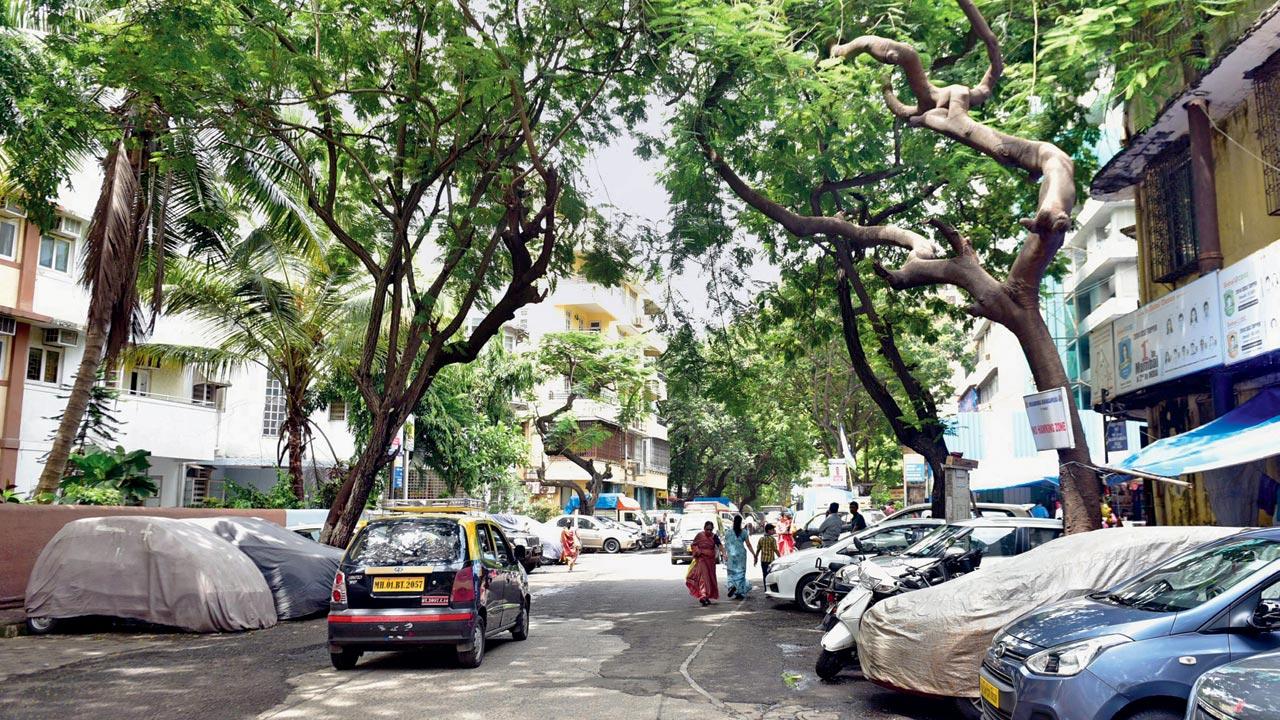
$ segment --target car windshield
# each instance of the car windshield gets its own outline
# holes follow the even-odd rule
[[[436,564],[451,564],[463,560],[463,543],[457,522],[444,519],[430,520],[415,519],[371,524],[367,526],[352,546],[348,554],[348,562],[355,565],[379,567]]]
[[[1119,604],[1157,612],[1174,612],[1192,609],[1229,590],[1262,568],[1280,559],[1280,542],[1263,538],[1244,538],[1200,549],[1166,563],[1125,584],[1112,593],[1098,596]]]
[[[966,552],[979,548],[985,556],[1007,556],[1016,554],[1017,528],[1013,526],[961,526],[951,525],[938,528],[904,551],[903,555],[919,557],[940,557],[948,547],[959,547]]]
[[[686,533],[693,534],[702,531],[703,527],[706,522],[712,522],[714,528],[716,524],[717,516],[709,513],[701,514],[685,515],[681,517],[680,524],[677,531],[682,534]]]

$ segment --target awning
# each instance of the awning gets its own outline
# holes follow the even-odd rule
[[[1125,458],[1116,467],[1170,477],[1247,463],[1280,453],[1280,387],[1269,387],[1241,406],[1206,424],[1182,434],[1159,440]]]
[[[630,497],[620,493],[602,493],[600,497],[595,504],[595,509],[610,510],[614,509],[629,510],[638,510],[642,508],[637,501]],[[574,493],[565,508],[565,513],[572,513],[580,504],[578,496]]]

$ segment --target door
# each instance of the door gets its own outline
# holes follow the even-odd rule
[[[504,598],[507,623],[514,623],[517,619],[524,598],[524,571],[515,554],[513,546],[505,537],[504,533],[499,529],[494,532],[494,538],[499,562],[504,565],[507,583]]]
[[[578,534],[583,547],[588,547],[594,549],[600,549],[603,543],[604,537],[603,529],[593,519],[581,516],[578,520]]]
[[[481,583],[482,591],[482,599],[488,618],[488,631],[505,626],[510,621],[506,616],[506,597],[508,582],[508,575],[498,556],[494,540],[492,526],[486,523],[477,523],[476,532],[482,566],[483,578]]]
[[[1280,629],[1267,630],[1251,628],[1231,633],[1231,660],[1243,659],[1260,653],[1280,650]],[[1261,602],[1280,603],[1280,578],[1273,578],[1271,582],[1264,588],[1256,598],[1247,601],[1250,607],[1249,612],[1250,617]]]

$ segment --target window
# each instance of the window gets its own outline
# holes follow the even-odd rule
[[[1062,532],[1060,529],[1050,528],[1027,528],[1027,550],[1030,550],[1061,536]]]
[[[16,247],[16,241],[18,230],[18,226],[16,222],[6,220],[0,222],[0,257],[5,257],[11,259],[15,259]]]
[[[219,386],[214,384],[206,383],[194,383],[192,390],[192,403],[208,407],[215,407],[217,404]]]
[[[482,524],[476,525],[476,535],[481,556],[484,561],[493,562],[497,562],[497,556],[494,547],[493,540],[490,534],[489,526]]]
[[[1261,154],[1266,161],[1263,165],[1265,199],[1268,212],[1272,215],[1280,215],[1280,171],[1276,167],[1280,160],[1280,52],[1269,57],[1265,62],[1245,77],[1252,77]]]
[[[41,236],[38,263],[42,267],[62,272],[68,272],[72,251],[72,242],[65,239],[45,235]]]
[[[347,420],[347,405],[345,401],[334,401],[329,406],[329,422],[342,422]]]
[[[1152,277],[1156,282],[1168,283],[1197,270],[1199,249],[1195,226],[1195,209],[1192,194],[1191,163],[1188,143],[1183,142],[1170,149],[1149,164],[1141,186],[1145,205]]]
[[[184,493],[183,504],[187,507],[202,506],[206,499],[212,497],[211,488],[211,468],[202,466],[189,466],[186,471],[184,482]]]
[[[515,352],[517,341],[515,333],[511,332],[504,332],[502,341],[504,349],[509,352]]]
[[[0,380],[4,380],[7,379],[8,357],[8,344],[6,336],[0,336]]]
[[[406,519],[396,521],[371,524],[355,540],[349,552],[350,563],[363,566],[386,567],[424,565],[455,565],[463,560],[463,536],[457,523],[447,519]]]
[[[29,350],[26,376],[27,380],[55,384],[59,383],[61,351],[32,346]]]
[[[494,543],[497,558],[498,562],[504,566],[510,566],[514,564],[513,554],[508,545],[503,535],[495,528],[490,528],[492,539]]]
[[[578,529],[583,530],[591,530],[596,529],[590,519],[581,516],[578,520]]]
[[[147,369],[133,368],[130,373],[128,393],[131,395],[146,396],[150,394],[151,371]]]
[[[569,528],[572,522],[572,517],[562,517],[557,520],[556,525],[562,528]]]
[[[67,234],[79,236],[82,228],[82,223],[78,220],[64,216],[59,218],[59,224],[58,226],[60,231]]]
[[[285,417],[285,406],[282,386],[276,378],[268,378],[266,386],[263,420],[263,436],[278,436]]]

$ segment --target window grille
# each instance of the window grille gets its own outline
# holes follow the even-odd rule
[[[281,426],[285,418],[285,405],[282,387],[279,381],[273,378],[268,378],[266,388],[263,421],[263,436],[279,436]]]
[[[1253,85],[1260,149],[1266,163],[1263,168],[1263,176],[1267,210],[1270,215],[1280,215],[1280,167],[1280,53],[1276,53],[1251,73]]]
[[[1189,145],[1183,141],[1149,164],[1142,186],[1146,210],[1146,226],[1150,252],[1152,276],[1156,282],[1168,283],[1195,271],[1198,263],[1198,238],[1196,234]]]

